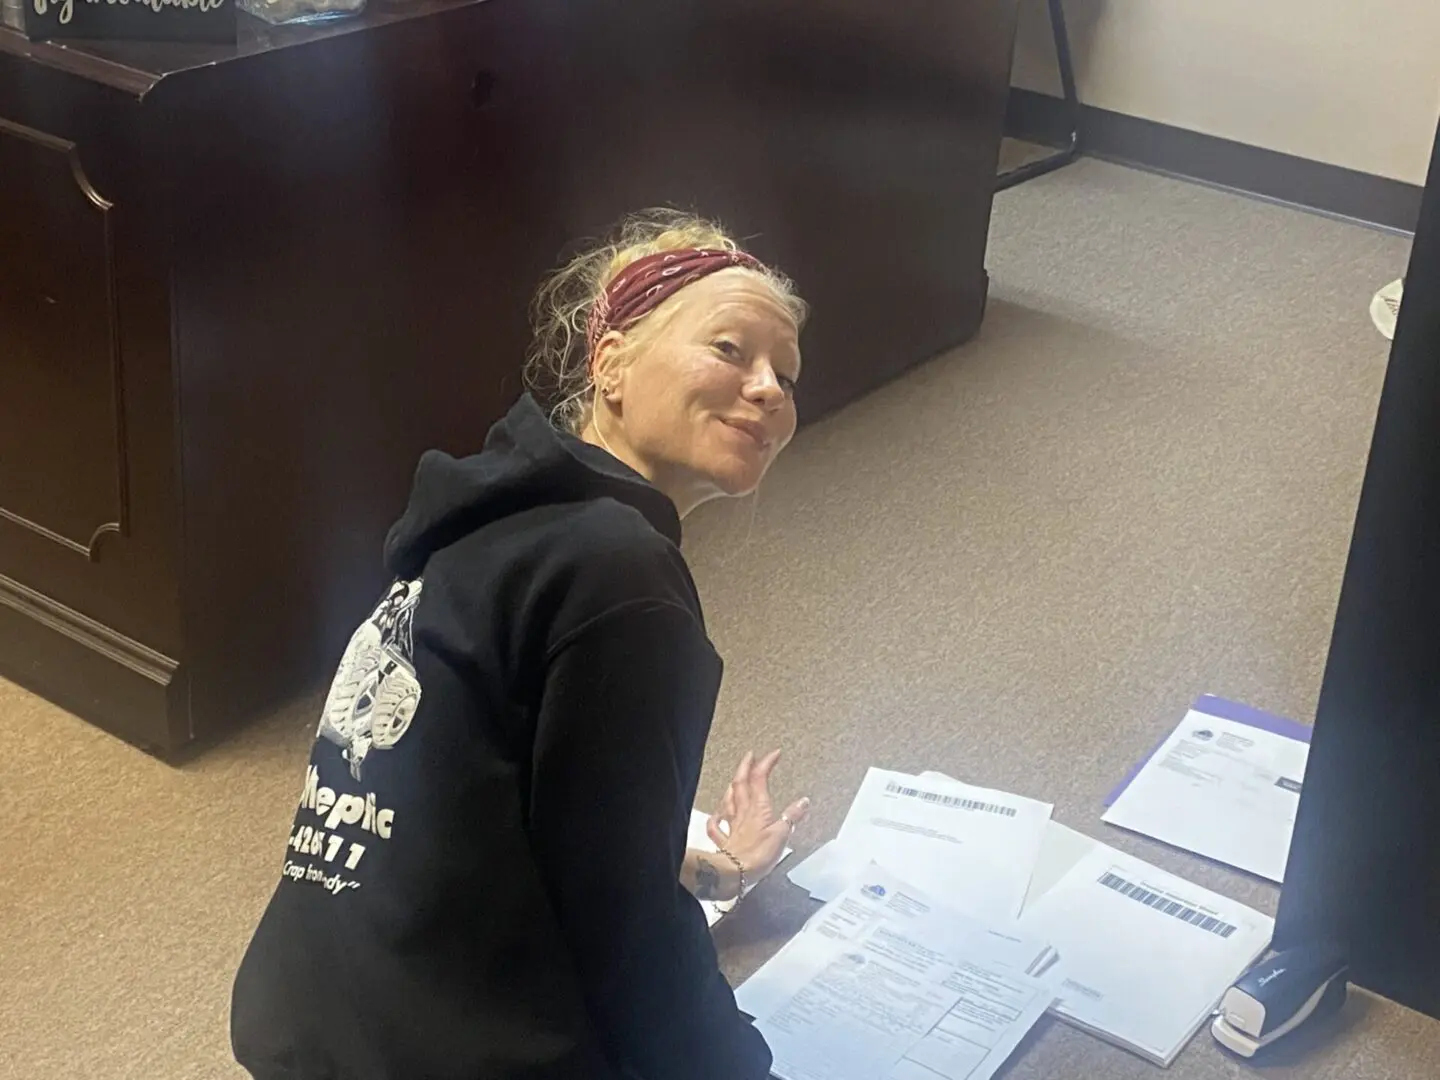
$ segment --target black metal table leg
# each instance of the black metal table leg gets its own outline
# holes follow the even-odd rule
[[[1079,156],[1080,142],[1080,108],[1076,86],[1067,27],[1061,0],[1048,0],[1048,9],[1070,131],[1067,144],[1056,152],[1002,173],[997,177],[996,191],[1002,191],[1031,179],[1056,170],[1074,161]]]

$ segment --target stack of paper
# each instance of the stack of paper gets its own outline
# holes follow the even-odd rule
[[[805,1041],[821,1036],[817,1027],[799,1024],[793,1011],[777,1014],[779,988],[794,995],[825,971],[826,986],[852,985],[872,959],[868,953],[827,952],[824,943],[845,920],[875,909],[863,891],[873,880],[899,891],[901,908],[923,894],[924,918],[904,923],[910,935],[943,958],[979,955],[1032,976],[1042,971],[1059,982],[1053,1012],[1062,1019],[1161,1064],[1168,1065],[1211,1013],[1225,991],[1263,952],[1270,940],[1274,920],[1051,821],[1051,806],[1021,796],[975,787],[932,772],[915,776],[870,769],[837,837],[789,873],[792,881],[830,904],[795,942],[742,990],[744,999],[768,1010],[761,1027],[799,1061]],[[944,995],[922,979],[905,1009],[891,1004],[883,1014],[910,1018],[877,1053],[882,1058],[928,1023]],[[854,1070],[804,1057],[813,1074],[797,1067],[789,1080],[805,1080],[830,1068],[834,1077],[907,1077],[909,1073],[874,1070],[874,1061],[855,1049]],[[1008,952],[985,951],[1003,937],[1021,943]],[[865,1027],[847,1012],[832,1012],[859,1031]]]
[[[1283,881],[1309,749],[1310,727],[1240,704],[1209,696],[1199,699],[1172,734],[1112,793],[1104,822],[1126,828],[1279,882]]]
[[[774,1053],[773,1075],[790,1080],[989,1080],[1055,998],[1057,979],[1049,946],[1009,933],[991,931],[982,924],[938,907],[922,893],[872,864],[736,993],[740,1007],[753,1016]]]
[[[936,774],[918,776],[872,768],[868,771],[835,840],[827,844],[789,874],[790,880],[823,901],[835,898],[873,862],[962,913],[991,922],[1011,921],[1020,914],[1052,805],[1013,794],[970,785]]]

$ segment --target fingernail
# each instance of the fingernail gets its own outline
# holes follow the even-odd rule
[[[805,797],[800,800],[800,806],[802,810],[808,810],[811,804],[811,801],[809,797]]]

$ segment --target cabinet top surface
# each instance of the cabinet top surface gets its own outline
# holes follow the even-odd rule
[[[168,76],[203,67],[236,61],[276,50],[304,45],[483,2],[490,0],[370,0],[366,11],[358,16],[309,25],[272,26],[243,12],[238,14],[238,37],[234,44],[215,44],[127,41],[31,41],[17,31],[0,26],[0,60],[9,55],[142,95]]]

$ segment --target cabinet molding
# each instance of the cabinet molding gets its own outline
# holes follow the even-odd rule
[[[175,660],[8,577],[0,574],[0,604],[11,608],[43,626],[161,686],[168,686],[178,666]]]

